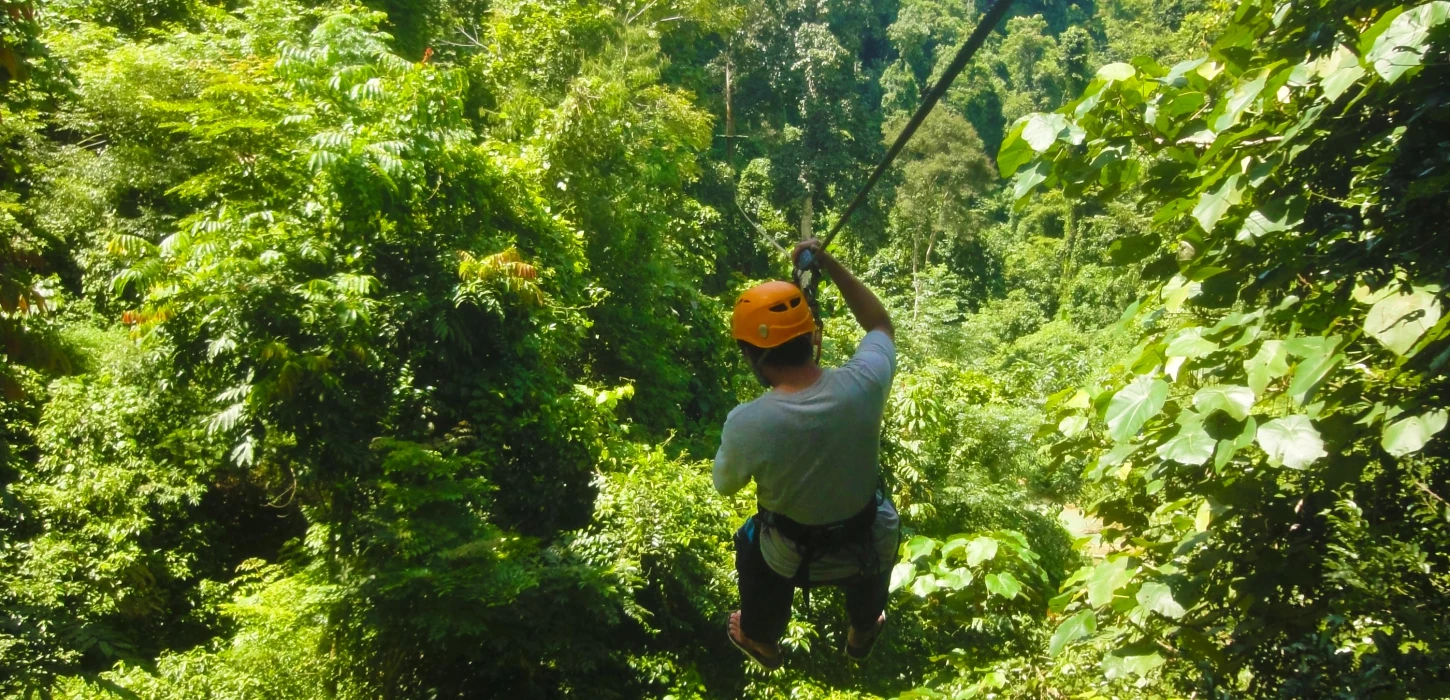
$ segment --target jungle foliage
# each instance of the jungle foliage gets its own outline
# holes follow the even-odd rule
[[[883,432],[883,470],[908,530],[893,576],[892,623],[868,665],[842,664],[845,624],[837,594],[819,591],[788,629],[786,669],[763,674],[727,646],[723,621],[736,604],[730,534],[755,504],[713,492],[708,463],[726,412],[760,392],[726,331],[731,301],[748,284],[786,274],[775,247],[831,224],[972,28],[983,8],[961,0],[317,0],[58,0],[3,5],[0,36],[0,696],[100,698],[737,697],[1445,697],[1450,682],[1450,473],[1444,440],[1447,362],[1445,190],[1450,184],[1450,3],[1385,0],[1020,0],[842,235],[836,253],[886,299],[898,327],[899,369]],[[847,359],[860,333],[827,287],[825,361]]]

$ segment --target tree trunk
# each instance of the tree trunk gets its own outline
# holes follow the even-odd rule
[[[725,129],[727,152],[727,163],[733,168],[734,163],[733,158],[734,153],[735,127],[733,116],[732,93],[732,63],[727,59],[725,66],[724,99],[725,103],[725,114],[726,118]]]
[[[810,190],[808,189],[802,204],[802,211],[800,223],[800,228],[801,240],[807,240],[812,236],[813,218],[813,196]]]
[[[1073,270],[1074,249],[1077,241],[1079,224],[1077,203],[1069,203],[1066,225],[1066,239],[1063,249],[1061,272],[1059,287],[1059,295],[1054,316],[1062,318],[1068,304],[1071,287],[1071,277]]]

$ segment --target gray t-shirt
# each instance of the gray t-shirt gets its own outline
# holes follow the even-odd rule
[[[876,330],[866,335],[853,358],[841,368],[827,369],[812,386],[794,393],[769,392],[734,409],[726,419],[713,469],[714,487],[724,495],[733,494],[755,479],[759,505],[806,525],[828,524],[852,517],[869,502],[878,484],[880,429],[895,367],[895,345],[889,335]],[[769,566],[783,576],[793,576],[801,560],[790,541],[767,527],[761,533],[762,552]],[[894,562],[900,523],[894,507],[885,500],[878,511],[873,534],[883,563]],[[838,580],[856,574],[860,564],[854,555],[844,554],[813,562],[810,571],[812,581]]]

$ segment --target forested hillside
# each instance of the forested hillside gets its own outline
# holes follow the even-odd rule
[[[783,670],[766,674],[729,647],[724,620],[737,605],[731,532],[755,507],[752,490],[724,499],[711,487],[710,464],[727,411],[761,392],[728,332],[731,303],[751,283],[788,275],[777,248],[830,227],[986,9],[973,0],[56,0],[4,3],[0,34],[0,697],[15,698],[927,698],[1450,697],[1450,456],[1446,442],[1450,267],[1450,3],[1442,0],[1018,0],[832,247],[883,298],[895,319],[899,364],[882,437],[882,468],[906,529],[885,636],[865,665],[846,664],[841,596],[823,589],[795,609]],[[847,359],[861,333],[827,285],[825,363]]]

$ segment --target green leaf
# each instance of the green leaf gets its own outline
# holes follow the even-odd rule
[[[1164,658],[1156,652],[1133,655],[1119,655],[1118,650],[1103,657],[1102,667],[1104,671],[1104,677],[1110,680],[1114,680],[1125,677],[1130,674],[1140,676],[1144,676],[1165,663]]]
[[[937,542],[930,538],[918,535],[911,538],[907,543],[907,560],[914,561],[930,554],[936,549]]]
[[[1439,409],[1425,414],[1404,419],[1390,425],[1385,429],[1381,443],[1385,450],[1396,457],[1402,457],[1421,450],[1434,435],[1444,429],[1447,423],[1447,410]]]
[[[1064,620],[1054,632],[1050,641],[1049,650],[1049,656],[1054,657],[1060,654],[1067,645],[1095,633],[1096,629],[1096,617],[1093,610],[1083,610]]]
[[[1088,426],[1089,421],[1086,416],[1076,415],[1071,415],[1063,418],[1059,423],[1058,429],[1065,437],[1073,437]]]
[[[1331,352],[1324,352],[1309,357],[1300,362],[1296,368],[1288,390],[1291,397],[1297,405],[1304,406],[1317,388],[1345,359],[1344,354],[1331,354]]]
[[[1221,186],[1215,191],[1203,193],[1193,210],[1192,215],[1198,222],[1205,233],[1211,233],[1217,223],[1232,206],[1239,204],[1242,200],[1241,176],[1233,175],[1223,182]]]
[[[1138,602],[1144,609],[1156,612],[1171,619],[1181,618],[1185,613],[1185,609],[1174,600],[1170,587],[1164,584],[1155,582],[1143,583],[1136,597]]]
[[[980,536],[973,539],[967,546],[967,565],[974,568],[985,561],[993,559],[996,555],[998,550],[998,542],[990,537]]]
[[[1114,81],[1120,81],[1127,80],[1134,77],[1137,71],[1133,66],[1127,63],[1118,62],[1105,65],[1097,71],[1097,77],[1105,80]]]
[[[1339,45],[1335,52],[1319,60],[1316,65],[1316,72],[1320,76],[1325,98],[1330,102],[1336,101],[1345,91],[1366,74],[1365,70],[1360,65],[1358,57],[1347,46]]]
[[[1044,152],[1056,141],[1063,132],[1068,131],[1069,125],[1065,115],[1053,113],[1036,113],[1029,116],[1022,132],[1022,137],[1032,149],[1038,153]]]
[[[1391,83],[1395,82],[1407,72],[1420,66],[1429,43],[1431,29],[1450,19],[1450,2],[1436,1],[1408,10],[1394,18],[1387,29],[1375,40],[1365,59],[1383,79]]]
[[[1275,340],[1268,340],[1263,343],[1255,356],[1242,363],[1248,377],[1249,387],[1256,396],[1263,395],[1269,381],[1286,375],[1289,371],[1287,347],[1283,341]]]
[[[1002,145],[999,150],[998,159],[999,171],[1002,177],[1010,177],[1024,164],[1032,160],[1036,154],[1021,136],[1027,122],[1027,116],[1017,120],[1004,138]]]
[[[1031,168],[1018,172],[1014,179],[1013,201],[1017,201],[1027,196],[1030,192],[1047,179],[1051,172],[1051,164],[1045,161],[1040,161]]]
[[[1245,242],[1263,237],[1270,234],[1290,230],[1302,221],[1302,208],[1299,201],[1278,200],[1250,213],[1236,237],[1238,241]]]
[[[1212,507],[1206,499],[1200,505],[1196,512],[1194,522],[1194,528],[1196,532],[1202,532],[1207,530],[1211,524],[1212,520]],[[1231,441],[1225,440],[1220,444],[1228,443],[1231,447]],[[1142,601],[1142,593],[1138,599]]]
[[[1199,426],[1183,427],[1175,436],[1158,447],[1156,452],[1160,458],[1194,466],[1204,464],[1213,454],[1216,442]]]
[[[965,538],[957,537],[946,542],[941,546],[940,557],[944,560],[953,558],[965,552],[967,541]]]
[[[1009,572],[987,574],[985,581],[986,587],[990,592],[1010,600],[1016,597],[1022,590],[1022,584]]]
[[[1303,415],[1291,415],[1268,422],[1258,429],[1257,440],[1260,446],[1269,457],[1270,463],[1276,466],[1280,465],[1293,469],[1304,469],[1318,459],[1327,455],[1323,448],[1323,442],[1321,436],[1308,417]]]
[[[1124,442],[1137,433],[1146,422],[1160,413],[1166,401],[1170,387],[1166,382],[1143,375],[1115,394],[1111,400],[1106,413],[1106,420],[1110,435],[1116,442]]]
[[[890,591],[895,592],[913,580],[915,573],[915,566],[910,562],[900,562],[893,567],[890,584]]]
[[[1364,323],[1365,331],[1397,355],[1405,356],[1424,333],[1438,322],[1441,316],[1440,304],[1433,293],[1423,287],[1415,287],[1411,293],[1388,296],[1373,305]]]
[[[1252,389],[1242,386],[1217,384],[1203,387],[1193,396],[1193,405],[1197,410],[1206,415],[1216,411],[1222,411],[1236,420],[1243,420],[1248,417],[1255,400],[1255,394]]]
[[[1268,78],[1267,70],[1256,79],[1247,83],[1241,84],[1232,91],[1227,101],[1224,112],[1216,119],[1213,125],[1214,130],[1221,133],[1234,126],[1244,112],[1260,94],[1265,86]]]
[[[925,574],[913,580],[910,587],[911,592],[918,597],[925,598],[936,592],[938,588],[935,577],[930,574]]]
[[[1192,327],[1184,329],[1175,335],[1168,345],[1164,355],[1171,357],[1184,357],[1190,359],[1206,356],[1218,350],[1220,346],[1204,337],[1205,329],[1201,327]]]
[[[954,568],[943,574],[937,576],[937,584],[939,587],[951,590],[960,590],[969,586],[973,582],[974,578],[971,572],[964,568]]]
[[[1116,591],[1131,581],[1134,572],[1128,570],[1128,557],[1118,557],[1118,558],[1100,563],[1093,570],[1088,578],[1087,585],[1089,604],[1095,608],[1111,603]]]

